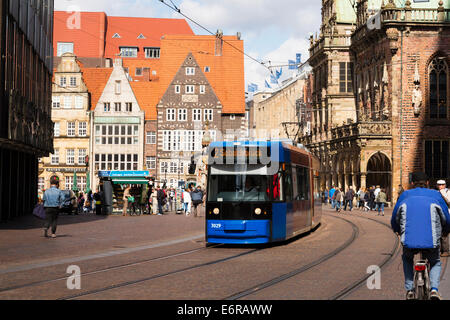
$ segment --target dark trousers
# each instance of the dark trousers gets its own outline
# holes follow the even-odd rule
[[[158,206],[159,214],[164,214],[163,209],[162,201],[159,201],[158,199]]]
[[[59,209],[57,208],[45,208],[46,216],[46,221],[44,227],[47,230],[51,227],[52,234],[56,234],[58,215],[59,217]]]
[[[345,200],[345,205],[344,210],[346,211],[347,209],[348,204],[351,211],[353,207],[353,200]]]
[[[102,206],[101,204],[97,204],[96,207],[96,215],[102,215]]]

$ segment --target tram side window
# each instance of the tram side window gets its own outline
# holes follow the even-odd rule
[[[285,201],[287,202],[291,202],[293,199],[293,194],[292,175],[292,169],[290,166],[286,166],[284,183],[285,197]]]
[[[297,200],[309,200],[309,189],[310,191],[309,184],[309,171],[307,168],[299,167],[297,169],[297,179],[298,193]]]

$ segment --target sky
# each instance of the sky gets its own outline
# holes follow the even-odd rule
[[[247,54],[259,61],[265,62],[269,65],[276,66],[287,64],[289,60],[295,60],[296,53],[302,53],[302,63],[308,58],[309,38],[310,33],[315,33],[319,31],[321,19],[321,0],[315,0],[163,0],[168,4],[176,6],[187,16],[213,32],[219,29],[226,35],[233,35],[240,32],[244,41],[244,49]],[[148,17],[155,18],[183,18],[180,14],[170,9],[159,0],[55,0],[55,10],[64,11],[102,11],[111,16]],[[246,84],[255,83],[259,85],[259,89],[264,89],[264,81],[270,77],[269,70],[246,56],[245,61],[245,74]],[[196,34],[208,34],[189,21],[191,27]],[[294,72],[286,67],[283,70],[283,78]]]

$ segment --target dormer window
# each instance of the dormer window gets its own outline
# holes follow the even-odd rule
[[[142,34],[141,34],[136,38],[139,39],[146,39],[146,37]]]
[[[114,38],[121,38],[121,36],[117,33],[116,33],[111,37]]]
[[[160,57],[160,48],[156,47],[149,47],[145,48],[145,57],[148,58],[159,59]]]
[[[137,57],[138,53],[138,48],[136,47],[120,47],[120,53],[122,57]]]

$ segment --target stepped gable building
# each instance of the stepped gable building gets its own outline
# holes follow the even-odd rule
[[[305,120],[310,123],[299,140],[321,159],[322,165],[322,187],[329,189],[332,185],[347,189],[350,185],[357,186],[359,159],[349,150],[357,150],[355,143],[345,135],[337,137],[336,132],[337,128],[356,122],[356,116],[353,89],[353,70],[354,62],[350,51],[351,35],[355,27],[356,15],[349,0],[322,0],[322,21],[320,34],[310,38],[310,55],[309,62],[312,68],[312,86],[307,90],[312,93],[304,102],[305,108],[310,111],[310,115],[305,116]]]
[[[121,59],[115,59],[113,68],[108,80],[95,105],[92,103],[92,113],[91,118],[93,129],[93,135],[91,153],[90,159],[92,159],[91,163],[94,167],[92,171],[94,176],[96,177],[93,181],[93,190],[95,190],[99,184],[98,178],[98,171],[130,171],[143,170],[144,139],[144,112],[140,106],[123,67]]]
[[[450,73],[450,5],[449,1],[432,0],[424,2],[406,1],[376,1],[360,0],[357,7],[357,29],[353,35],[351,48],[356,62],[355,69],[357,94],[356,99],[359,121],[365,123],[367,133],[375,138],[361,139],[361,167],[362,177],[367,172],[367,184],[370,176],[380,172],[374,182],[391,182],[395,197],[398,185],[408,186],[410,173],[416,171],[426,171],[433,185],[438,179],[450,179],[449,143],[450,139],[450,97],[449,93]]]
[[[0,138],[0,221],[6,221],[31,213],[37,201],[38,163],[38,158],[46,156],[53,151],[53,124],[51,119],[52,59],[53,10],[54,6],[53,0],[30,0],[16,1],[0,0]]]
[[[77,177],[77,189],[85,193],[87,186],[87,169],[85,164],[87,159],[89,147],[89,138],[91,134],[89,116],[88,110],[90,109],[88,88],[84,82],[81,66],[74,55],[70,53],[66,53],[61,57],[61,61],[54,73],[54,80],[52,94],[52,120],[54,123],[54,149],[51,156],[42,158],[39,165],[39,182],[38,186],[40,191],[50,188],[50,177],[56,175],[61,179],[60,188],[71,190],[74,185],[74,174],[76,171]]]
[[[235,36],[224,36],[218,33],[217,36],[196,36],[174,35],[165,36],[162,40],[161,49],[161,70],[165,70],[159,77],[159,100],[156,107],[158,128],[157,139],[158,174],[156,180],[172,182],[172,186],[187,173],[187,166],[193,153],[199,153],[202,149],[202,141],[205,131],[209,131],[211,139],[236,139],[239,131],[247,131],[248,124],[245,115],[245,109],[243,41]]]

